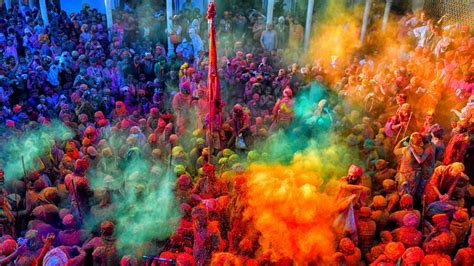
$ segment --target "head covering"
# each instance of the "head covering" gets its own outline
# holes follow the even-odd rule
[[[3,255],[7,256],[13,253],[17,247],[17,244],[15,240],[12,239],[8,239],[4,241],[0,244],[0,250]]]
[[[125,104],[121,101],[117,101],[115,104],[115,110],[118,115],[122,115],[126,113],[126,109]]]
[[[188,175],[184,174],[179,176],[178,181],[179,187],[184,188],[185,188],[189,187],[192,183],[191,179]]]
[[[177,175],[181,175],[185,173],[186,171],[186,170],[185,166],[181,165],[176,165],[174,170]]]
[[[88,147],[86,151],[87,151],[87,154],[91,156],[96,157],[98,154],[97,150],[92,146]]]
[[[75,162],[74,167],[74,171],[75,173],[80,175],[84,174],[87,170],[89,166],[88,160],[84,159],[79,159]]]
[[[375,145],[374,140],[370,139],[367,139],[364,141],[363,148],[367,149],[374,148]]]
[[[423,250],[419,247],[411,247],[407,249],[406,250],[402,256],[403,263],[404,265],[413,264],[417,264],[419,263],[423,260],[424,256],[425,255]]]
[[[403,218],[403,223],[404,225],[409,227],[413,227],[417,225],[419,221],[418,217],[415,213],[409,212],[411,213],[407,213]]]
[[[355,245],[353,241],[349,238],[346,237],[346,238],[341,239],[339,245],[339,249],[343,252],[347,254],[351,254],[353,253],[355,249]]]
[[[207,163],[203,166],[203,170],[205,174],[214,174],[215,169],[213,165],[209,163]]]
[[[366,218],[370,217],[372,213],[370,208],[366,207],[361,207],[359,213],[360,217]]]
[[[105,235],[109,236],[113,234],[115,228],[115,224],[114,226],[113,222],[106,220],[101,223],[100,228],[102,234]]]
[[[348,175],[350,176],[354,176],[361,177],[363,174],[363,169],[360,167],[356,165],[351,165],[348,171]]]
[[[193,256],[187,253],[179,253],[177,257],[176,256],[176,261],[177,265],[193,265],[195,264]]]
[[[447,214],[443,213],[441,214],[436,214],[432,217],[433,223],[434,221],[435,226],[440,227],[450,226],[449,225],[449,218]]]
[[[14,109],[12,109],[14,113],[16,113],[20,111],[21,111],[22,107],[22,106],[17,104],[12,108]]]
[[[174,134],[171,134],[169,137],[169,142],[171,143],[175,143],[177,142],[179,138],[178,135]]]
[[[62,224],[66,227],[71,227],[75,225],[75,219],[73,215],[71,214],[67,214],[62,220]]]
[[[384,169],[387,165],[387,161],[384,160],[384,159],[380,159],[376,161],[375,166],[377,170],[379,170]]]
[[[292,98],[293,94],[291,89],[288,85],[284,90],[283,92],[283,96],[286,97]]]
[[[400,242],[390,242],[385,246],[384,255],[391,260],[394,261],[398,260],[402,255],[405,251],[404,245]]]
[[[412,196],[408,194],[404,194],[401,198],[400,200],[400,204],[401,208],[405,208],[413,206],[413,200]]]
[[[127,256],[123,256],[120,262],[120,265],[123,266],[133,266],[138,265],[137,259],[135,257],[128,255]]]
[[[183,151],[184,153],[184,149],[180,146],[176,146],[172,148],[172,156],[174,157],[180,155]]]
[[[455,212],[453,216],[453,219],[457,221],[461,221],[464,222],[469,220],[469,215],[466,210],[467,209],[459,209],[456,211]]]
[[[379,208],[383,208],[387,206],[387,200],[382,196],[378,195],[373,198],[373,203],[374,207]]]
[[[243,107],[239,104],[235,104],[237,105],[234,105],[233,110],[235,112],[239,111],[243,111]]]
[[[43,260],[43,265],[54,266],[66,265],[68,262],[68,258],[66,253],[65,253],[58,247],[59,248],[55,248],[47,252]]]
[[[10,119],[6,120],[6,126],[7,128],[11,128],[15,127],[15,122],[12,120],[8,120]]]
[[[385,190],[390,190],[395,188],[396,186],[396,182],[394,180],[390,179],[387,179],[383,181],[382,185]]]
[[[386,243],[391,242],[393,238],[390,231],[382,231],[380,234],[381,241],[384,243]]]

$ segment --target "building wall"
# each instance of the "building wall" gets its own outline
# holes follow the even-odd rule
[[[105,13],[105,1],[103,0],[60,0],[61,8],[67,12],[68,14],[72,12],[77,12],[81,10],[84,4],[88,4],[91,8],[96,8],[99,12],[104,13]],[[116,0],[111,0],[112,6],[114,8]]]

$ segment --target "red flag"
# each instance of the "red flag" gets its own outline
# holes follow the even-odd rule
[[[208,82],[209,104],[209,131],[211,143],[210,144],[212,153],[212,147],[213,125],[217,118],[220,114],[221,95],[220,90],[220,85],[217,68],[217,60],[216,37],[216,32],[215,28],[214,19],[216,15],[216,10],[214,2],[210,2],[208,8],[207,14],[207,18],[209,22],[209,59]]]

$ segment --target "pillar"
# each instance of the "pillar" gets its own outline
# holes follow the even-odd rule
[[[365,6],[364,10],[363,21],[360,36],[360,43],[363,44],[368,24],[369,14],[370,12],[371,0],[366,0],[365,2]]]
[[[314,0],[309,0],[308,3],[307,13],[306,22],[305,32],[304,41],[304,50],[307,51],[310,37],[311,31],[312,18],[314,7]]]
[[[166,0],[166,12],[167,26],[167,30],[168,34],[171,33],[172,24],[172,20],[171,19],[173,15],[173,4],[172,0]],[[174,54],[174,47],[169,36],[168,37],[168,55],[170,55]]]
[[[388,20],[389,15],[391,8],[391,7],[393,0],[386,0],[384,13],[382,26],[382,30],[385,31]]]
[[[273,24],[273,14],[274,4],[274,0],[268,0],[267,9],[267,24]]]
[[[49,22],[47,10],[47,5],[45,0],[40,0],[39,2],[40,6],[40,10],[43,21],[45,26],[49,25]]]

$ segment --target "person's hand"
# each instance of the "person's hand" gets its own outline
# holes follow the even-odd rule
[[[49,233],[47,236],[42,238],[43,242],[43,243],[48,244],[52,244],[53,240],[54,242],[55,237],[56,237],[54,233]]]
[[[367,187],[366,188],[364,185],[363,190],[367,195],[370,195],[371,193],[371,189]]]
[[[22,256],[23,254],[27,249],[27,243],[25,243],[21,245],[17,248],[16,252],[18,256]]]
[[[442,194],[444,195],[440,195],[439,198],[441,202],[447,201],[449,198],[450,197],[446,194]]]

